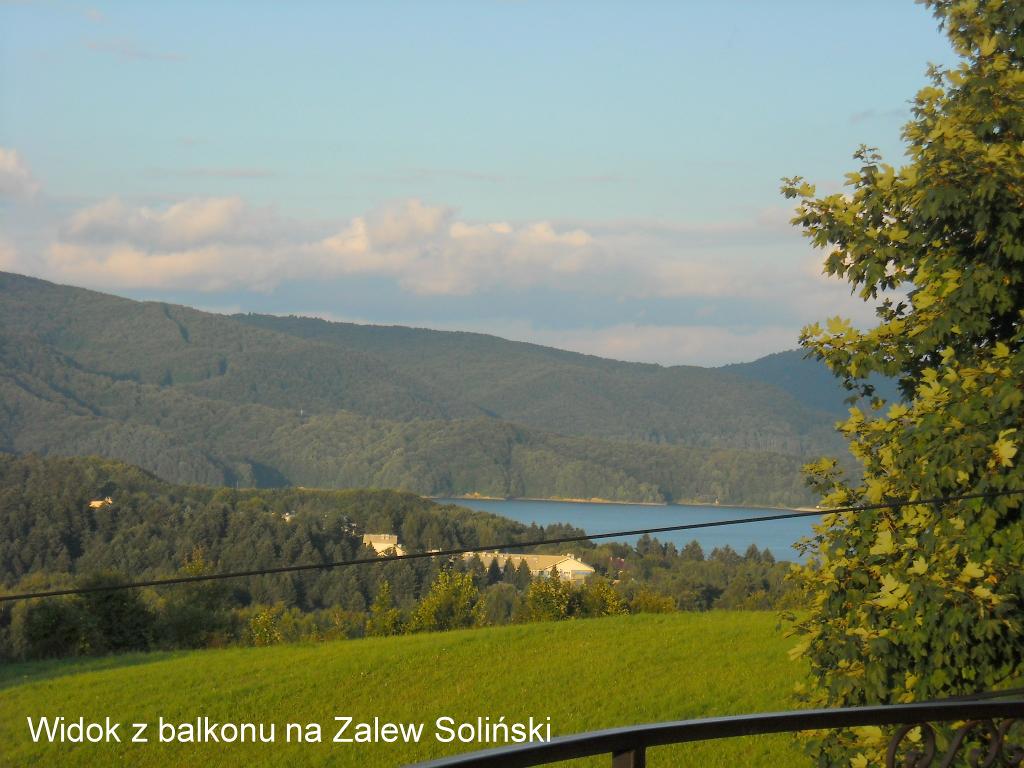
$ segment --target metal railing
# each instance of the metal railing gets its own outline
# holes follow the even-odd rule
[[[1020,767],[1024,762],[1024,742],[1014,742],[1009,731],[1018,724],[1024,732],[1024,697],[1011,699],[949,700],[924,703],[780,712],[668,722],[609,729],[554,738],[550,741],[517,744],[443,758],[416,764],[421,768],[521,768],[598,755],[610,755],[612,768],[645,768],[647,749],[672,744],[765,734],[867,726],[901,725],[888,744],[886,767],[908,766],[927,768],[939,757],[939,768],[948,767],[966,746],[971,752],[965,756],[970,765],[982,768],[999,765]],[[940,755],[934,730],[930,723],[961,723]],[[920,734],[912,741],[907,737],[919,726]]]

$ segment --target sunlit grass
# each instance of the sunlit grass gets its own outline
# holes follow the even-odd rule
[[[788,697],[800,669],[785,656],[788,646],[774,613],[714,612],[706,614],[647,615],[583,621],[536,624],[405,637],[187,653],[135,655],[95,660],[13,665],[0,671],[0,764],[52,766],[315,766],[390,766],[467,750],[463,745],[442,745],[432,738],[433,719],[443,714],[470,721],[483,714],[508,719],[551,716],[554,735],[638,723],[792,708]],[[31,743],[25,717],[41,715],[154,722],[161,716],[175,723],[207,716],[218,721],[276,723],[278,744],[158,744],[152,727],[150,744],[55,746]],[[656,749],[649,753],[650,766],[795,765],[802,761],[790,735],[779,735]],[[366,745],[330,743],[335,715],[428,723],[421,744]],[[324,728],[324,744],[283,744],[286,722],[319,722]],[[609,758],[595,758],[572,765],[609,765]]]

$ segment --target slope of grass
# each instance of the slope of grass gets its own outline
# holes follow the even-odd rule
[[[715,612],[707,614],[649,615],[318,644],[145,655],[0,667],[0,764],[7,766],[315,766],[390,766],[469,750],[465,745],[443,745],[433,739],[433,721],[443,714],[459,722],[505,715],[508,721],[551,716],[553,735],[638,723],[790,708],[788,694],[800,670],[785,654],[791,642],[782,637],[776,614]],[[276,723],[277,742],[273,744],[159,744],[152,726],[149,744],[63,746],[31,743],[25,717],[42,715],[129,722],[186,721],[205,715],[216,721]],[[655,749],[648,755],[651,766],[799,765],[803,761],[791,735],[778,735]],[[330,744],[337,715],[427,724],[420,744]],[[322,724],[325,744],[284,743],[284,729],[287,722]],[[608,758],[572,762],[572,765],[608,765]]]

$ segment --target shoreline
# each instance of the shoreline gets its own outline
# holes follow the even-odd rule
[[[808,507],[790,507],[767,504],[746,504],[732,503],[720,504],[708,502],[681,501],[673,502],[657,502],[623,501],[594,498],[526,497],[501,497],[478,494],[461,494],[463,495],[423,496],[434,501],[446,500],[455,501],[540,502],[639,506],[662,507],[689,507],[735,509],[764,509],[788,512],[820,512],[825,515],[826,511]]]

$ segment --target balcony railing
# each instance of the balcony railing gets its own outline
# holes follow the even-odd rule
[[[550,741],[512,745],[443,758],[418,764],[419,768],[520,768],[597,755],[610,755],[612,768],[645,768],[647,749],[672,744],[765,734],[876,725],[902,726],[895,731],[887,750],[887,768],[928,768],[933,765],[945,768],[959,757],[975,768],[994,766],[1021,766],[1024,761],[1024,741],[1010,729],[1024,731],[1024,698],[1015,697],[1011,699],[954,700],[896,705],[794,711],[668,722],[610,729],[559,737]],[[931,723],[961,723],[941,754]],[[913,741],[907,738],[917,726],[921,735]]]

